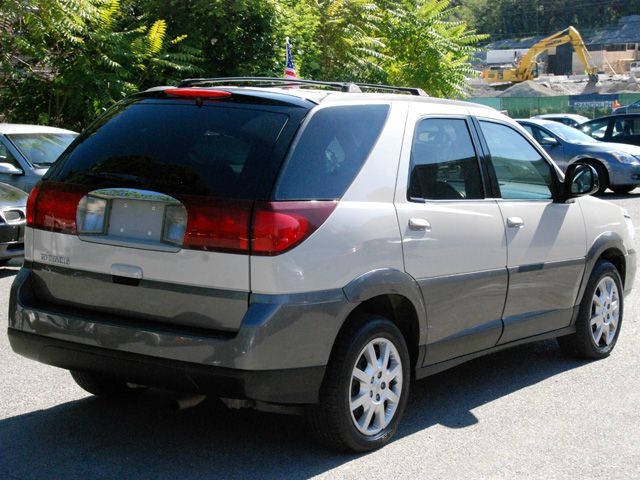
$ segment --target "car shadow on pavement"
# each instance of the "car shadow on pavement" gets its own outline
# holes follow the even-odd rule
[[[18,271],[19,273],[20,266],[18,265],[8,264],[10,265],[6,265],[0,266],[0,279],[1,279],[17,275]]]
[[[0,421],[0,477],[5,478],[155,478],[201,479],[206,478],[307,478],[333,469],[358,457],[324,450],[310,438],[307,425],[303,417],[275,415],[246,410],[227,410],[219,401],[211,399],[194,408],[180,411],[174,407],[175,395],[153,390],[127,400],[109,401],[91,397]],[[553,340],[521,346],[473,361],[414,384],[407,410],[395,441],[438,424],[453,428],[462,428],[479,422],[471,410],[521,389],[585,364],[562,355]]]

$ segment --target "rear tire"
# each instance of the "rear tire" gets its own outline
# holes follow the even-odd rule
[[[76,371],[71,371],[71,376],[78,385],[87,392],[100,397],[121,397],[139,393],[145,389],[143,388],[130,387],[125,381],[119,380],[99,374],[95,373]]]
[[[636,185],[618,185],[610,187],[611,189],[614,193],[622,195],[623,194],[627,194],[634,190],[636,187]]]
[[[607,261],[599,261],[591,275],[580,304],[578,318],[576,322],[576,332],[567,336],[559,337],[557,341],[563,351],[572,356],[583,359],[599,359],[607,357],[614,348],[618,338],[623,318],[623,292],[621,279],[618,271],[614,265]]]
[[[319,403],[311,407],[309,418],[315,434],[319,441],[329,448],[344,451],[363,452],[379,448],[388,443],[396,431],[405,409],[409,390],[410,374],[409,355],[405,340],[397,326],[384,317],[369,315],[349,327],[339,336],[330,359],[320,393]]]

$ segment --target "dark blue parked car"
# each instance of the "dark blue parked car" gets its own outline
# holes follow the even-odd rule
[[[628,193],[640,184],[640,146],[618,143],[601,142],[574,128],[553,121],[538,119],[517,120],[550,155],[562,170],[566,170],[569,165],[577,162],[590,164],[596,169],[600,183],[599,193],[603,193],[608,188],[619,194]]]

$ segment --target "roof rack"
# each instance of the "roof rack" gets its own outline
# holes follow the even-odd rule
[[[208,84],[233,84],[244,83],[251,84],[255,87],[271,87],[320,86],[329,87],[345,93],[362,93],[362,88],[369,89],[403,92],[418,96],[428,96],[422,89],[410,87],[398,87],[394,86],[362,83],[342,82],[332,82],[274,77],[215,77],[213,78],[197,78],[185,79],[178,83],[177,87],[182,88],[186,87],[201,86]]]

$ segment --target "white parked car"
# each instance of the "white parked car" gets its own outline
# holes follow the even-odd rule
[[[96,395],[127,394],[131,384],[159,386],[217,395],[236,406],[309,413],[317,438],[338,449],[364,451],[385,445],[395,434],[407,403],[411,381],[486,354],[526,342],[556,337],[563,350],[578,357],[597,359],[610,355],[620,334],[625,294],[632,289],[636,265],[632,224],[621,208],[587,195],[598,189],[597,174],[592,165],[570,165],[565,175],[518,123],[488,107],[428,97],[416,89],[401,90],[415,94],[361,93],[359,85],[275,79],[244,80],[199,79],[140,93],[114,107],[66,152],[28,197],[25,263],[13,284],[8,317],[10,342],[16,353],[71,371],[76,383]],[[283,81],[301,88],[266,88]]]
[[[0,182],[14,186],[28,193],[60,155],[78,135],[76,132],[47,126],[0,123]]]

